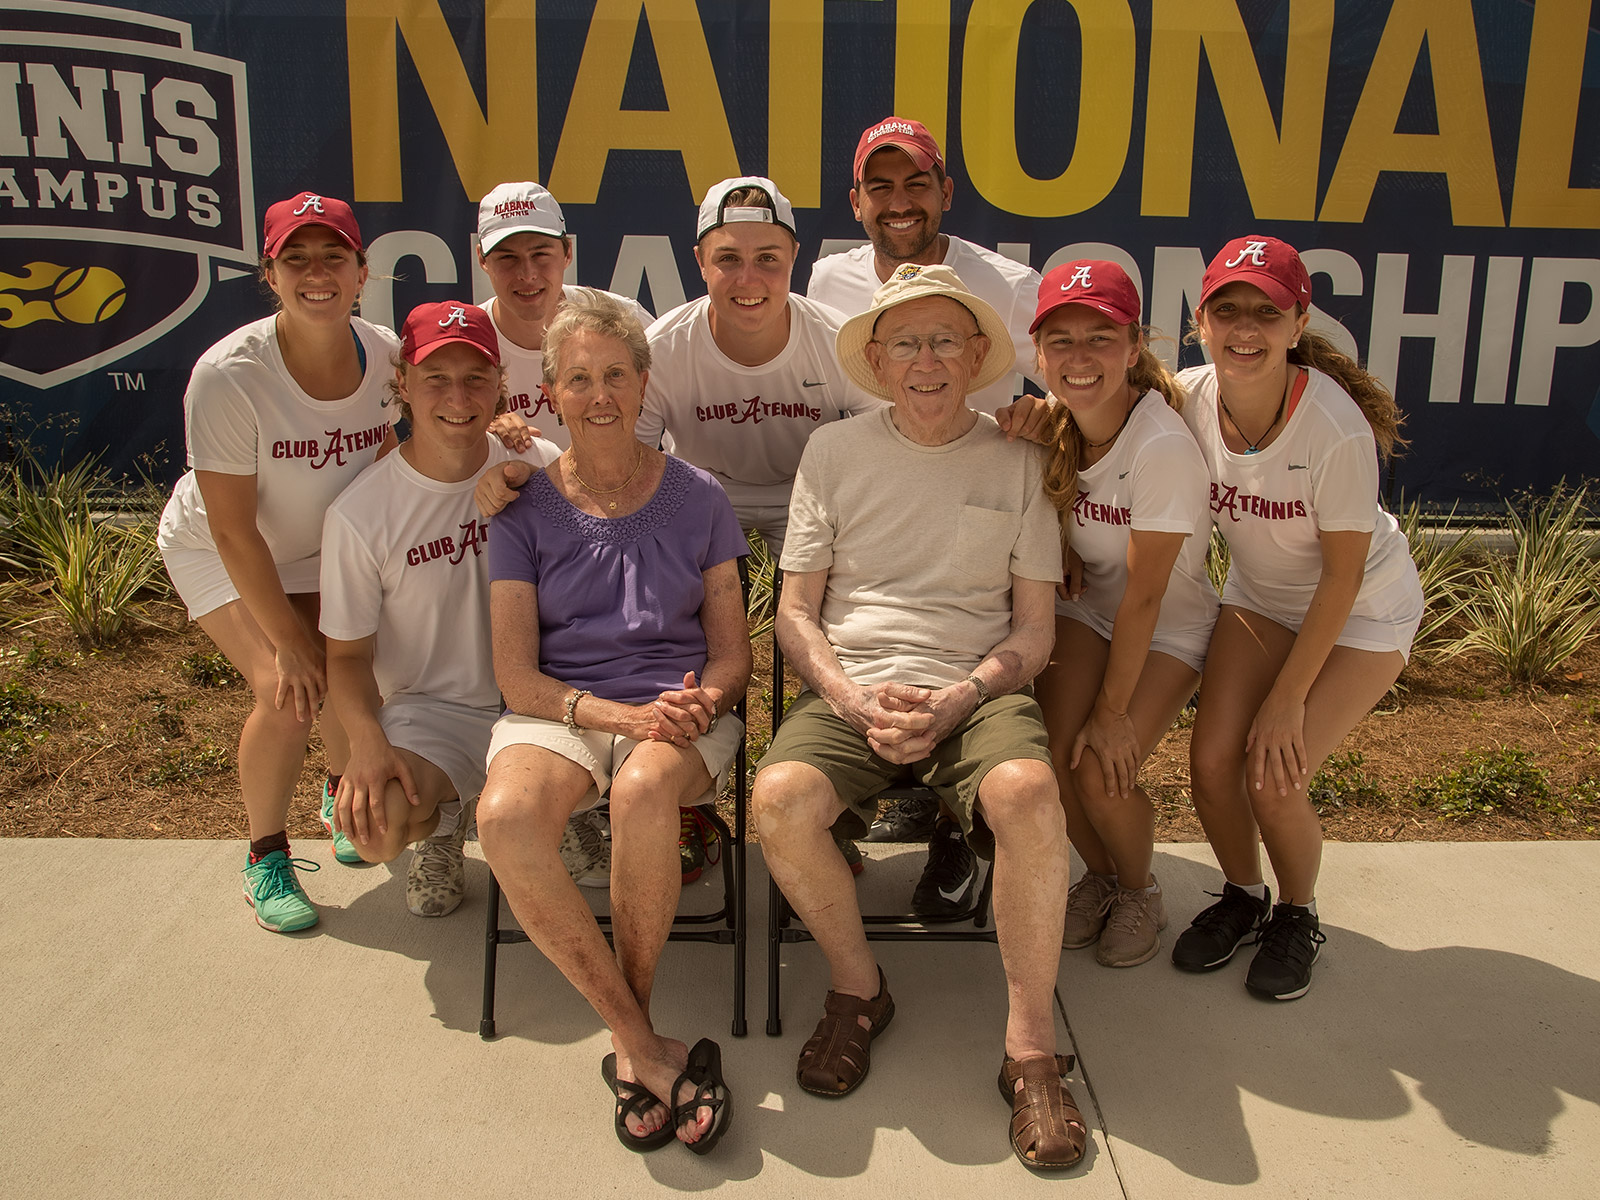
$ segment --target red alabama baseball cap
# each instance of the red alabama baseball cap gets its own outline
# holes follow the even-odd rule
[[[1254,285],[1266,294],[1278,308],[1288,312],[1297,305],[1303,309],[1310,308],[1312,293],[1310,278],[1295,248],[1278,239],[1257,234],[1231,240],[1212,260],[1203,277],[1200,305],[1204,305],[1211,295],[1227,284],[1240,281]]]
[[[416,365],[441,346],[453,343],[462,343],[477,349],[492,363],[498,366],[501,360],[497,334],[488,315],[482,308],[461,301],[444,301],[418,306],[408,315],[402,329],[402,355],[406,362]]]
[[[362,239],[353,210],[344,201],[310,192],[303,192],[291,198],[274,203],[267,209],[264,220],[264,255],[269,258],[275,257],[289,236],[298,229],[308,225],[321,225],[331,229],[354,250],[362,250]]]
[[[937,142],[922,123],[911,119],[889,116],[863,131],[854,155],[853,181],[860,182],[864,163],[872,153],[886,146],[893,146],[905,152],[911,159],[919,172],[935,166],[944,171],[944,159]]]
[[[1028,332],[1033,333],[1052,311],[1069,304],[1084,304],[1107,315],[1117,324],[1125,326],[1140,321],[1141,301],[1137,290],[1123,268],[1112,262],[1101,260],[1077,260],[1052,269],[1043,277],[1038,294],[1038,306]]]

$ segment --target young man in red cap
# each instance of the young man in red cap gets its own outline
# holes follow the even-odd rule
[[[408,843],[418,843],[407,877],[407,906],[417,916],[442,916],[457,908],[464,894],[463,842],[471,820],[471,803],[483,786],[490,731],[501,710],[490,649],[486,542],[490,527],[474,508],[474,487],[486,467],[515,458],[543,467],[560,453],[542,439],[516,454],[487,432],[506,402],[499,340],[486,312],[469,304],[450,301],[420,306],[406,319],[392,395],[412,434],[397,450],[368,469],[331,505],[324,524],[321,629],[327,639],[330,700],[349,732],[351,751],[336,800],[336,822],[367,862],[393,861]]]
[[[921,122],[892,115],[864,130],[856,148],[850,197],[854,212],[871,243],[819,259],[813,268],[806,295],[851,315],[869,308],[874,294],[900,263],[951,266],[966,286],[1000,312],[1012,341],[1018,369],[1039,383],[1032,373],[1033,349],[1028,331],[1040,282],[1039,272],[993,251],[941,231],[942,214],[950,209],[955,188],[937,142]],[[1015,394],[1011,375],[967,398],[972,409],[993,414],[1010,404]]]

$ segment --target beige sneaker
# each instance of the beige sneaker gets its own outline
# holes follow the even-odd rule
[[[1156,955],[1160,947],[1160,932],[1168,924],[1162,892],[1119,888],[1115,893],[1096,954],[1098,963],[1110,967],[1128,967],[1144,963]]]
[[[465,892],[465,873],[463,845],[474,815],[474,801],[466,801],[454,832],[444,837],[431,837],[415,843],[407,877],[406,896],[409,912],[420,917],[442,917],[454,911],[462,902]]]
[[[1112,902],[1117,892],[1116,884],[1109,878],[1088,872],[1069,889],[1062,945],[1063,949],[1079,949],[1094,943],[1101,935]]]

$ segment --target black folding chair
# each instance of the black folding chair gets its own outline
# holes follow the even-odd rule
[[[733,763],[735,818],[732,830],[717,811],[712,795],[696,806],[722,839],[721,871],[724,891],[722,906],[710,913],[677,914],[668,941],[706,942],[733,946],[732,1011],[731,1033],[738,1038],[747,1035],[745,987],[747,934],[745,841],[747,796],[745,745],[741,743]],[[529,942],[529,937],[519,926],[500,926],[501,888],[491,868],[489,875],[483,999],[479,1033],[484,1041],[496,1038],[495,999],[498,948],[503,945]],[[609,942],[612,936],[610,914],[596,914],[596,919]],[[743,719],[746,710],[742,699],[734,711]]]
[[[888,941],[997,942],[997,933],[989,924],[993,863],[981,864],[981,878],[967,907],[946,916],[930,917],[913,914],[862,914],[867,940]],[[769,879],[768,948],[768,1010],[766,1034],[776,1037],[782,1033],[780,980],[782,945],[815,940],[794,912],[774,880]],[[776,736],[784,708],[784,677],[782,656],[774,626],[772,645],[772,734]],[[932,789],[916,786],[891,786],[878,794],[878,800],[938,800]],[[781,594],[781,576],[775,579],[774,596]],[[972,928],[952,928],[969,923]]]

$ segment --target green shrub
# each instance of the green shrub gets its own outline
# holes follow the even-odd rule
[[[198,747],[168,751],[164,756],[161,764],[145,773],[144,780],[150,786],[157,787],[173,783],[193,782],[207,776],[230,773],[234,768],[233,753],[207,741]]]
[[[49,722],[65,709],[59,704],[45,698],[14,679],[0,688],[0,761],[15,762],[32,750],[33,746],[47,738]]]
[[[180,660],[179,667],[186,678],[196,686],[204,688],[217,688],[230,687],[243,684],[243,678],[221,651],[192,653]]]
[[[1364,772],[1364,755],[1359,750],[1330,756],[1312,778],[1307,789],[1308,798],[1319,811],[1357,805],[1386,803],[1389,798],[1380,785]]]
[[[1600,632],[1600,605],[1594,601],[1600,585],[1600,564],[1589,555],[1588,538],[1582,528],[1588,514],[1587,487],[1574,490],[1562,487],[1547,497],[1527,498],[1507,505],[1515,549],[1511,556],[1488,556],[1461,614],[1468,632],[1443,647],[1445,654],[1487,653],[1513,682],[1537,682],[1547,678]]]
[[[1475,749],[1465,755],[1460,766],[1441,775],[1433,781],[1412,783],[1411,795],[1417,804],[1445,816],[1463,818],[1505,810],[1510,814],[1529,808],[1551,810],[1556,808],[1546,773],[1521,749],[1503,747],[1497,750]]]

